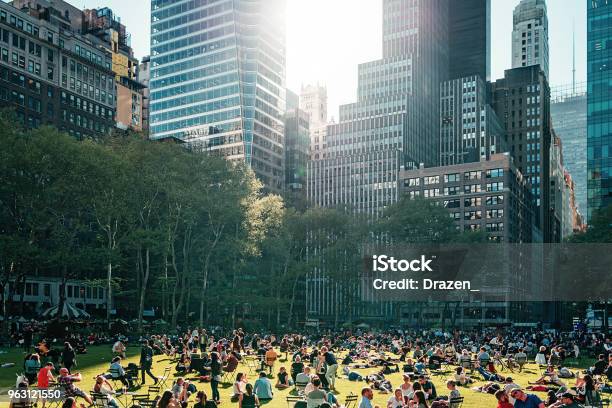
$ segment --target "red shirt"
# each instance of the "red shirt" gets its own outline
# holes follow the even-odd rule
[[[503,402],[499,401],[498,404],[497,408],[513,408],[513,404],[512,404],[508,402]]]
[[[37,381],[38,379],[38,387],[43,388],[47,388],[49,385],[49,374],[52,369],[52,368],[48,366],[45,366],[39,370],[38,376]]]

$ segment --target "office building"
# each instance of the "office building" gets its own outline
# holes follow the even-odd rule
[[[321,158],[326,144],[326,129],[328,122],[328,108],[327,87],[319,84],[303,86],[300,95],[300,109],[309,114],[310,140],[310,157],[314,160]]]
[[[495,112],[487,102],[488,93],[485,82],[479,76],[471,76],[442,82],[440,86],[440,157],[439,162],[441,166],[480,161],[488,158],[493,154],[504,151],[504,147],[500,145],[503,141],[504,132]]]
[[[137,131],[143,131],[143,101],[144,85],[137,81],[139,64],[130,45],[131,38],[125,27],[111,9],[106,7],[98,9],[87,9],[83,11],[83,32],[97,38],[102,46],[110,51],[112,58],[112,69],[115,74],[116,86],[116,126],[121,129],[130,129]]]
[[[401,170],[399,180],[401,194],[411,197],[421,197],[438,201],[441,206],[447,209],[461,231],[484,231],[490,241],[513,243],[532,243],[532,233],[533,211],[531,193],[528,182],[513,163],[512,157],[509,153],[493,154],[487,159],[481,161],[445,166],[407,170]]]
[[[150,137],[156,140],[170,138],[181,140],[190,145],[196,144],[203,150],[232,160],[245,161],[270,191],[282,191],[285,182],[284,171],[285,53],[285,0],[243,0],[213,3],[201,0],[151,0],[151,26]]]
[[[114,126],[116,100],[111,53],[81,31],[83,14],[80,10],[62,1],[53,2],[16,0],[11,5],[0,1],[0,105],[14,108],[18,119],[28,127],[37,127],[44,124],[52,125],[78,138],[107,134]]]
[[[547,79],[549,78],[549,57],[547,9],[545,0],[522,0],[514,9],[513,16],[512,49],[512,68],[540,65],[545,74]]]
[[[591,218],[595,210],[607,207],[612,203],[612,112],[609,107],[612,102],[612,45],[609,39],[612,28],[612,1],[606,0],[592,0],[586,3],[588,8],[587,47],[587,102],[588,106],[587,161],[587,187],[588,191],[587,206],[587,217]]]
[[[299,108],[299,97],[291,91],[287,90],[287,103],[288,109],[285,115],[285,190],[288,192],[298,192],[305,195],[306,173],[307,164],[310,154],[309,114]]]
[[[550,91],[547,79],[539,65],[530,66],[506,70],[504,77],[492,84],[493,106],[505,130],[504,144],[514,159],[514,164],[530,183],[537,210],[535,220],[543,235],[544,242],[552,242],[555,236],[553,217],[550,202],[550,152],[551,146]]]
[[[144,86],[142,97],[142,125],[143,131],[148,132],[149,128],[149,109],[150,91],[149,87],[150,79],[150,56],[144,56],[139,66],[137,80],[140,83]]]
[[[587,209],[587,106],[586,83],[555,87],[551,89],[551,115],[553,128],[562,142],[562,153],[564,166],[571,175],[575,189],[577,208],[585,216]]]
[[[491,69],[491,0],[463,0],[459,1],[450,1],[449,22],[449,80],[472,76],[478,76],[486,82],[490,81]]]
[[[529,183],[514,164],[510,153],[499,153],[480,161],[444,166],[400,171],[399,179],[401,194],[414,198],[419,197],[435,201],[447,211],[459,230],[468,232],[479,231],[486,235],[490,242],[517,243],[530,243],[538,239],[533,227],[534,208]],[[447,310],[444,302],[429,302],[415,310],[414,305],[400,305],[399,321],[405,325],[428,324],[439,324],[442,314],[454,314],[455,323],[466,327],[507,325],[512,323],[535,320],[538,307],[528,302],[513,302],[521,299],[521,286],[532,280],[531,285],[541,285],[534,276],[518,277],[514,272],[522,270],[514,265],[501,264],[496,272],[504,279],[493,288],[483,288],[477,301],[458,302],[453,311]],[[512,246],[503,246],[500,251],[512,251]],[[522,258],[521,262],[529,262]]]

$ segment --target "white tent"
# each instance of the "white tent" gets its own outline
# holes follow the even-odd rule
[[[84,310],[79,308],[69,303],[64,303],[62,312],[60,317],[73,319],[82,318],[88,318],[91,316]],[[57,317],[59,308],[59,305],[56,305],[48,309],[43,312],[42,316],[52,318]]]

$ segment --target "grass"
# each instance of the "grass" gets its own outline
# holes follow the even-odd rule
[[[107,372],[111,356],[111,345],[90,347],[87,354],[77,356],[78,367],[74,370],[83,374],[83,381],[77,385],[83,390],[89,392],[93,389],[95,375]],[[0,364],[10,362],[15,363],[15,367],[5,368],[0,368],[0,390],[4,391],[15,386],[16,375],[22,372],[22,364],[25,353],[19,349],[8,349],[6,354],[0,354]],[[459,387],[460,394],[465,397],[464,408],[474,408],[491,407],[496,405],[495,399],[492,395],[474,392],[468,387]],[[501,372],[505,376],[510,375],[519,386],[525,387],[539,377],[541,371],[536,364],[528,364],[521,373]],[[361,388],[365,386],[366,382],[351,382],[344,378],[338,378],[336,382],[337,396],[340,402],[344,404],[344,398],[351,393],[359,395]],[[275,390],[274,399],[266,404],[266,408],[287,408],[286,396],[291,392],[291,388],[283,391]],[[170,366],[174,374],[174,364],[167,356],[154,356],[153,372],[161,377],[164,368]],[[222,402],[221,406],[238,406],[230,401],[232,390],[232,383],[227,383],[220,386],[220,390]],[[123,361],[124,366],[131,362],[138,364],[140,350],[138,346],[128,347],[127,355],[128,359]],[[447,377],[443,376],[433,376],[432,380],[435,385],[439,395],[448,395],[445,384]],[[390,395],[375,391],[374,404],[384,408]],[[285,366],[289,370],[291,361],[284,361],[284,354],[275,364],[271,381],[275,383],[275,376],[281,366]],[[211,392],[209,383],[198,383],[194,373],[185,377],[193,380],[199,390],[204,390],[210,398]],[[242,361],[237,371],[247,373],[249,382],[254,383],[257,373],[250,373],[248,368]],[[385,377],[397,388],[401,383],[401,373],[394,373]],[[355,370],[364,375],[372,373],[376,369],[361,369]],[[482,385],[484,381],[479,381],[469,387]],[[139,390],[146,394],[147,387],[145,386]],[[152,380],[147,377],[147,384],[151,386]],[[537,393],[542,399],[545,393]],[[0,407],[9,405],[0,402]],[[232,374],[232,382],[235,377]],[[338,373],[342,372],[339,367]]]

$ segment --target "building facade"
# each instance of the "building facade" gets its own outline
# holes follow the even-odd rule
[[[513,15],[512,50],[512,68],[523,67],[534,65],[539,65],[544,72],[547,78],[549,78],[549,57],[547,9],[545,0],[521,0],[514,10]]]
[[[287,91],[287,96],[288,108],[290,105],[290,100],[294,100],[290,107],[285,114],[285,190],[288,192],[299,193],[305,195],[306,187],[306,171],[307,165],[310,155],[310,147],[309,114],[305,112],[298,107],[300,105],[298,97],[293,92]]]
[[[486,81],[490,81],[491,71],[491,0],[464,0],[460,1],[450,1],[449,24],[449,80],[472,76],[477,76]]]
[[[504,150],[502,145],[504,132],[495,112],[487,102],[488,91],[485,83],[479,76],[471,76],[442,82],[440,86],[440,155],[439,164],[443,166],[478,161],[489,158],[493,154]]]
[[[328,122],[328,106],[327,87],[319,84],[314,85],[307,85],[302,87],[300,95],[300,109],[309,114],[310,139],[310,155],[312,159],[316,160],[322,157],[323,152],[326,146],[326,130]]]
[[[588,11],[587,44],[587,119],[588,123],[587,144],[587,188],[588,192],[587,205],[587,212],[588,220],[592,217],[594,211],[609,206],[612,202],[612,110],[608,107],[612,101],[612,43],[609,39],[612,32],[612,1],[606,0],[592,0],[587,3]]]
[[[485,160],[454,165],[401,171],[399,177],[401,194],[411,197],[420,197],[438,201],[441,207],[446,208],[461,231],[484,231],[490,241],[513,243],[531,243],[532,239],[533,208],[530,187],[527,180],[514,165],[510,153],[494,154]]]
[[[564,167],[570,173],[575,187],[576,205],[581,214],[586,215],[587,207],[587,106],[586,83],[556,87],[551,89],[551,115],[553,128],[562,142]]]
[[[116,99],[111,54],[78,30],[82,17],[82,12],[66,3],[60,2],[51,4],[43,1],[30,2],[19,0],[11,4],[0,2],[0,105],[13,108],[19,120],[25,125],[32,128],[45,124],[52,125],[77,138],[101,135],[110,132],[114,126]]]
[[[115,74],[117,96],[116,101],[116,124],[118,128],[139,131],[143,131],[143,101],[144,85],[137,81],[138,75],[139,62],[134,56],[130,43],[131,38],[125,27],[111,9],[106,7],[98,9],[87,9],[83,11],[83,31],[98,40],[102,46],[108,49],[112,56],[112,69]]]
[[[555,230],[553,220],[554,215],[551,211],[550,194],[550,152],[551,146],[550,89],[545,75],[538,64],[524,67],[506,70],[504,77],[492,84],[493,106],[505,130],[504,143],[506,149],[514,159],[514,164],[530,183],[533,197],[537,208],[535,220],[543,235],[544,242],[557,242],[559,233]]]
[[[148,132],[149,130],[149,109],[150,91],[149,87],[150,79],[150,56],[144,56],[140,64],[138,72],[137,81],[144,86],[142,98],[142,125],[143,131]]]
[[[175,138],[190,144],[197,144],[204,150],[228,159],[246,162],[269,190],[282,191],[285,181],[284,170],[285,54],[285,0],[241,0],[213,3],[203,0],[152,0],[151,30],[150,132],[152,140]]]

